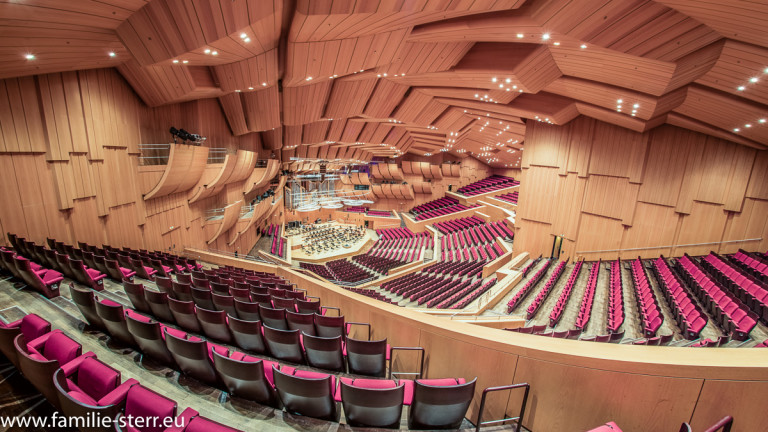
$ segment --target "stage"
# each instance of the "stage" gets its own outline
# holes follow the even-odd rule
[[[346,243],[335,249],[309,254],[301,247],[312,243],[314,239],[308,238],[307,234],[300,234],[295,230],[286,234],[291,240],[291,255],[292,261],[301,261],[313,263],[325,262],[330,260],[343,258],[367,252],[373,245],[377,239],[374,231],[366,229],[365,232],[361,238],[351,243]],[[353,224],[346,224],[333,221],[319,224],[315,224],[318,231],[328,228],[358,227],[361,225]]]

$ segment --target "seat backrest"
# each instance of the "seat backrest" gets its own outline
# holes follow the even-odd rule
[[[349,425],[355,427],[399,428],[401,419],[404,396],[404,385],[400,384],[391,388],[373,388],[359,387],[353,384],[359,380],[354,380],[352,385],[347,383],[348,379],[342,379],[340,383],[340,390],[345,416]]]
[[[330,338],[319,337],[303,333],[303,344],[307,361],[309,365],[317,368],[341,372],[345,372],[345,367],[342,346],[342,340],[341,336],[330,337]]]
[[[102,301],[95,303],[96,310],[108,332],[116,339],[123,343],[131,345],[135,345],[135,342],[128,328],[125,320],[123,307],[118,304],[107,304]]]
[[[171,278],[162,276],[157,276],[156,274],[154,280],[159,290],[171,294],[173,290],[173,282]]]
[[[237,316],[237,314],[234,305],[234,297],[228,294],[222,294],[212,293],[212,300],[216,310],[224,311],[230,315]]]
[[[124,415],[128,416],[147,418],[146,424],[154,423],[161,426],[164,418],[175,418],[177,411],[177,403],[147,388],[140,385],[136,385],[131,387],[127,393]],[[160,426],[154,427],[146,427],[140,432],[161,432],[165,429]],[[159,419],[154,421],[148,420],[152,418]]]
[[[366,341],[349,338],[346,340],[347,358],[347,362],[350,373],[371,376],[382,377],[386,375],[387,341],[386,339],[375,341]]]
[[[200,332],[201,328],[197,315],[195,306],[192,301],[187,301],[177,300],[169,297],[168,302],[169,308],[177,324],[187,331]]]
[[[299,336],[300,334],[298,330],[282,330],[264,326],[263,329],[265,342],[268,349],[272,356],[278,359],[294,363],[304,363],[304,357]]]
[[[299,330],[305,334],[314,336],[316,333],[314,322],[314,313],[301,313],[286,311],[285,314],[288,328],[292,330],[296,329]]]
[[[93,326],[101,328],[105,328],[103,322],[96,311],[95,302],[95,293],[90,289],[71,286],[70,291],[71,298],[83,315],[88,323]]]
[[[232,337],[227,324],[227,315],[225,311],[215,311],[202,308],[197,308],[197,317],[204,332],[207,337],[227,343],[231,343]]]
[[[266,351],[266,347],[264,341],[262,333],[262,323],[258,320],[243,320],[229,316],[228,321],[229,328],[232,334],[233,340],[236,345],[245,350],[258,353],[262,353]]]
[[[208,353],[208,346],[206,341],[200,340],[188,340],[180,338],[166,331],[165,342],[174,359],[179,366],[182,372],[200,381],[209,385],[217,385],[219,382],[211,359]]]
[[[276,390],[286,410],[291,413],[332,421],[337,421],[338,413],[333,396],[334,381],[330,375],[314,373],[319,377],[308,378],[292,375],[273,369]]]
[[[462,384],[448,385],[431,385],[423,384],[421,380],[415,380],[414,385],[414,397],[409,412],[408,429],[456,429],[461,425],[473,397],[476,382],[476,378],[470,382]]]
[[[175,362],[169,350],[168,350],[162,335],[162,329],[159,323],[155,321],[147,322],[136,319],[131,316],[126,316],[126,323],[136,343],[140,348],[142,353],[159,361],[164,364],[174,366]]]
[[[211,291],[209,289],[201,288],[197,288],[192,285],[191,293],[192,299],[197,306],[212,310],[215,309],[212,299]]]
[[[231,395],[274,407],[278,406],[276,394],[272,385],[267,378],[265,374],[264,363],[262,360],[246,356],[246,360],[236,360],[222,355],[215,351],[213,354],[215,368],[222,380],[228,391]],[[272,372],[271,367],[274,362],[268,362],[270,374]]]
[[[150,290],[145,290],[144,292],[146,300],[150,308],[152,314],[161,321],[167,323],[174,322],[174,318],[169,307],[167,293]]]
[[[285,309],[275,309],[264,306],[260,304],[259,309],[259,313],[261,317],[263,325],[266,327],[270,327],[274,329],[284,330],[288,330],[287,322],[285,316]]]
[[[320,301],[310,301],[299,299],[296,300],[297,310],[301,313],[320,313],[320,305],[321,307]]]
[[[245,301],[234,298],[234,306],[237,313],[238,318],[250,321],[260,321],[261,317],[259,313],[259,304]]]
[[[92,357],[88,357],[82,362],[77,371],[76,384],[81,389],[89,396],[96,400],[101,399],[117,387],[121,382],[121,373],[102,362]]]
[[[345,319],[343,315],[339,316],[328,316],[315,313],[314,319],[315,317],[315,325],[318,336],[327,337],[341,336],[346,337],[345,328]]]
[[[134,283],[129,281],[123,280],[123,286],[125,291],[129,299],[136,310],[147,313],[151,313],[152,312],[150,307],[146,300],[144,292],[144,286],[140,283]]]
[[[47,360],[57,360],[61,366],[76,358],[82,353],[82,346],[62,332],[53,332],[44,345],[41,353]]]

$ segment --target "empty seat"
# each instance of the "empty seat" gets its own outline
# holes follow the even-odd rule
[[[304,357],[300,339],[300,334],[298,330],[282,330],[264,326],[263,331],[266,346],[273,357],[285,361],[295,363],[304,363]]]
[[[253,321],[260,321],[261,317],[259,313],[259,304],[257,303],[248,302],[235,298],[234,301],[234,306],[237,313],[237,317],[244,320]]]
[[[144,292],[146,300],[150,307],[152,314],[159,320],[165,323],[174,323],[174,318],[169,306],[168,297],[167,293],[149,290],[145,290]]]
[[[339,393],[343,405],[345,417],[349,426],[356,427],[399,428],[404,399],[404,384],[397,384],[391,380],[340,378]]]
[[[48,298],[56,297],[60,294],[59,285],[63,278],[62,274],[54,270],[42,269],[35,272],[31,266],[31,262],[25,258],[16,256],[15,260],[16,268],[21,277],[28,285]]]
[[[211,310],[215,310],[210,290],[192,287],[191,291],[192,299],[196,305],[196,306]]]
[[[389,346],[386,339],[375,341],[366,341],[349,338],[346,342],[346,346],[347,362],[350,373],[370,376],[381,377],[386,376],[386,364],[389,352]]]
[[[321,313],[321,306],[320,301],[312,301],[297,299],[296,302],[297,311],[300,313]]]
[[[59,409],[58,394],[52,382],[53,373],[61,367],[67,372],[76,366],[87,357],[96,355],[91,352],[82,355],[82,346],[59,330],[54,330],[28,342],[22,333],[17,335],[14,341],[19,363],[19,368],[24,377],[40,391],[50,403]]]
[[[130,260],[133,270],[137,271],[136,272],[136,276],[152,281],[154,280],[154,275],[158,272],[149,266],[145,266],[140,259],[132,259]]]
[[[135,346],[136,344],[130,331],[127,326],[123,306],[107,299],[103,299],[95,304],[96,310],[108,332],[113,338],[126,345]]]
[[[33,340],[51,331],[51,324],[47,321],[35,314],[28,314],[22,318],[6,325],[0,321],[0,352],[4,355],[18,368],[18,359],[14,344],[14,340],[18,334],[23,334],[27,341]]]
[[[283,405],[288,413],[302,415],[332,421],[338,421],[339,416],[335,400],[333,396],[335,387],[335,376],[314,372],[298,370],[284,366],[281,371],[273,367],[273,370],[276,390]]]
[[[56,371],[53,377],[53,383],[58,394],[58,400],[64,416],[85,418],[89,416],[95,416],[113,418],[121,411],[128,392],[131,387],[138,384],[137,380],[131,378],[122,383],[121,373],[93,357],[87,357],[76,366],[67,371],[61,368]],[[96,428],[87,430],[105,430]]]
[[[285,316],[285,309],[275,309],[267,307],[260,305],[259,310],[259,314],[261,317],[262,322],[265,327],[269,327],[274,329],[283,330],[289,330]]]
[[[175,362],[165,343],[165,337],[162,326],[156,321],[143,319],[140,315],[135,314],[126,317],[126,323],[136,343],[139,347],[143,355],[146,355],[164,364],[171,366],[175,365]]]
[[[322,369],[330,370],[338,372],[345,372],[345,366],[343,353],[342,340],[341,336],[337,336],[328,338],[313,336],[303,332],[303,345],[307,362],[311,366]]]
[[[228,317],[228,324],[234,343],[242,349],[258,353],[262,353],[266,352],[266,346],[264,341],[261,321],[242,320],[234,317]]]
[[[70,266],[76,277],[76,280],[85,285],[97,291],[103,290],[103,279],[107,276],[95,269],[86,268],[82,260],[76,259],[70,259]]]
[[[103,258],[104,265],[109,276],[111,278],[116,281],[122,281],[127,280],[133,282],[134,277],[136,273],[134,270],[120,266],[117,260]],[[94,258],[97,266],[100,262],[101,257],[97,256]]]
[[[70,287],[70,293],[72,300],[85,318],[87,323],[92,326],[102,329],[106,329],[102,320],[97,313],[95,304],[96,300],[95,292],[92,289],[76,287],[74,285]]]
[[[129,390],[126,396],[126,400],[124,412],[116,418],[115,424],[118,425],[122,423],[121,416],[127,416],[143,419],[142,425],[135,424],[138,427],[133,427],[122,429],[116,426],[116,430],[130,432],[149,432],[178,431],[178,428],[171,427],[167,429],[157,426],[148,426],[151,425],[174,424],[177,410],[177,403],[141,385],[134,385]],[[197,412],[188,407],[179,417],[183,417],[185,420],[175,420],[176,424],[188,425]]]
[[[227,315],[225,311],[214,311],[201,308],[197,308],[197,317],[205,335],[210,338],[224,342],[229,343],[233,340],[227,322]]]
[[[198,333],[201,331],[201,326],[197,316],[195,305],[192,301],[184,301],[168,298],[168,305],[176,323],[185,330]]]
[[[213,360],[212,351],[215,350],[227,357],[229,353],[227,349],[195,337],[191,337],[184,339],[166,330],[165,342],[175,361],[179,366],[182,372],[197,380],[209,385],[216,386],[220,386],[220,382],[213,366]]]
[[[245,355],[239,352],[233,353],[232,358],[213,352],[215,368],[230,395],[250,400],[273,407],[280,408],[279,402],[274,386],[273,371],[272,366],[279,367],[278,363]]]
[[[466,384],[463,379],[415,380],[414,385],[413,399],[410,407],[408,423],[409,429],[457,429],[461,424],[474,395],[476,378]]]
[[[123,284],[125,292],[134,308],[138,311],[146,313],[152,313],[151,309],[145,297],[144,290],[144,286],[140,283],[134,283],[124,279]]]
[[[172,296],[173,292],[173,282],[170,277],[155,275],[154,281],[158,289]]]
[[[299,330],[305,334],[314,336],[316,333],[314,322],[314,313],[299,313],[286,310],[285,316],[288,327],[291,330]]]
[[[228,294],[225,295],[223,294],[212,293],[212,299],[214,306],[214,310],[224,311],[227,314],[233,316],[237,316],[236,310],[234,306],[234,297]]]

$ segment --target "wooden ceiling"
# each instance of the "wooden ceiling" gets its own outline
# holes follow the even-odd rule
[[[536,121],[564,124],[581,115],[642,132],[667,122],[760,149],[768,148],[768,2],[742,0],[245,0],[0,0],[0,78],[115,66],[148,106],[155,106],[204,98],[217,98],[234,135],[257,133],[282,151],[283,159],[311,154],[319,146],[360,148],[368,156],[429,155],[444,151],[463,157],[473,156],[496,167],[518,166],[527,122]]]

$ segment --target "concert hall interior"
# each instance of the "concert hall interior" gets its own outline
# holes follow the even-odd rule
[[[70,423],[56,430],[205,431],[397,429],[562,432],[762,431],[768,423],[768,131],[768,2],[743,0],[0,0],[0,395],[0,418],[105,418],[99,426]],[[177,420],[181,427],[124,424],[134,418]]]

